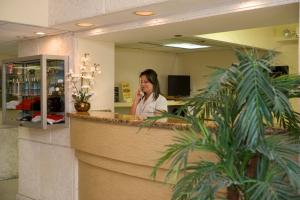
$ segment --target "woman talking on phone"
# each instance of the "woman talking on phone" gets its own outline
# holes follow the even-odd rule
[[[157,73],[153,70],[151,69],[147,69],[140,74],[140,86],[137,91],[130,111],[130,114],[143,116],[152,116],[162,111],[167,111],[167,102],[166,98],[161,95],[160,92],[159,82],[157,77]]]

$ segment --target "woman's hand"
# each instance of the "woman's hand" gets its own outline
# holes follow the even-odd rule
[[[134,102],[139,103],[139,102],[143,96],[144,95],[141,89],[142,88],[138,88],[135,95]]]
[[[142,88],[138,88],[135,94],[134,100],[130,111],[130,114],[135,115],[136,113],[136,109],[138,104],[144,95],[141,89]]]

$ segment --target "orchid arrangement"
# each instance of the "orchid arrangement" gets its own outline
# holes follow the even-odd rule
[[[92,89],[94,85],[94,79],[97,74],[101,74],[100,64],[93,63],[95,64],[91,65],[90,60],[89,54],[85,53],[81,58],[80,72],[78,73],[74,73],[71,69],[67,75],[67,81],[71,82],[72,92],[72,96],[74,100],[76,103],[81,102],[88,102],[95,92]]]

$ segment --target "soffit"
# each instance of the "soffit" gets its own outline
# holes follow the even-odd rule
[[[99,30],[101,34],[93,34],[93,31],[97,31],[97,29],[87,31],[82,35],[92,39],[106,41],[113,41],[118,44],[160,40],[171,38],[177,34],[190,37],[191,36],[204,34],[237,30],[261,27],[272,26],[276,25],[298,23],[299,19],[299,11],[298,4],[289,4],[285,5],[258,9],[232,13],[215,16],[207,17],[191,20],[154,26],[150,26],[143,28],[125,29],[123,30],[110,28],[114,30]]]
[[[51,35],[58,34],[64,32],[64,31],[56,29],[33,26],[19,24],[4,22],[0,22],[0,42],[7,41],[12,41],[22,39],[29,39],[33,38],[38,37],[35,33],[36,32],[43,32],[47,34],[47,35]]]
[[[0,21],[0,53],[16,51],[17,47],[16,48],[18,40],[19,41],[42,37],[37,35],[36,36],[35,32],[43,32],[47,34],[48,35],[54,35],[65,32],[66,31],[50,28],[41,27],[25,25],[7,22]]]
[[[201,10],[205,10],[218,7],[221,7],[227,4],[231,4],[235,1],[231,0],[208,0],[170,0],[168,1],[163,1],[160,3],[156,3],[144,6],[131,6],[131,8],[124,10],[117,9],[118,12],[114,12],[116,9],[108,8],[101,8],[104,10],[97,14],[95,13],[96,16],[88,17],[83,18],[85,19],[77,19],[66,22],[58,23],[51,25],[54,27],[60,29],[75,31],[89,29],[92,27],[86,28],[81,28],[75,25],[82,21],[86,21],[90,23],[94,24],[94,27],[103,27],[116,25],[120,25],[132,22],[136,24],[146,21],[159,18],[169,18],[170,16],[191,13]],[[138,10],[148,10],[152,11],[157,14],[152,16],[144,17],[137,16],[132,13]],[[72,12],[69,13],[72,14]]]
[[[161,40],[147,41],[148,40],[132,43],[120,43],[116,44],[116,47],[121,48],[137,49],[142,50],[158,51],[176,53],[189,53],[203,51],[229,50],[241,48],[255,48],[263,50],[269,50],[276,51],[276,46],[279,45],[281,46],[283,42],[286,44],[297,44],[299,35],[296,31],[299,27],[298,24],[284,24],[286,25],[272,26],[252,29],[238,30],[227,32],[216,33],[220,38],[212,37],[211,36],[216,34],[208,34],[193,36],[180,36],[182,37],[175,36],[171,38]],[[172,44],[175,43],[189,43],[209,46],[208,48],[190,49],[176,48],[164,46],[166,44]],[[240,37],[240,34],[243,34],[243,40],[232,40],[232,39]],[[291,35],[283,35],[287,30],[291,32]],[[256,39],[260,39],[258,43],[256,43]]]

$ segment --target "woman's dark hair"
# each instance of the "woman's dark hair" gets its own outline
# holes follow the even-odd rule
[[[145,71],[141,72],[140,76],[139,77],[143,76],[144,75],[146,76],[147,80],[151,82],[153,86],[153,95],[155,100],[159,97],[160,91],[159,80],[158,82],[157,73],[152,69],[146,69]]]

